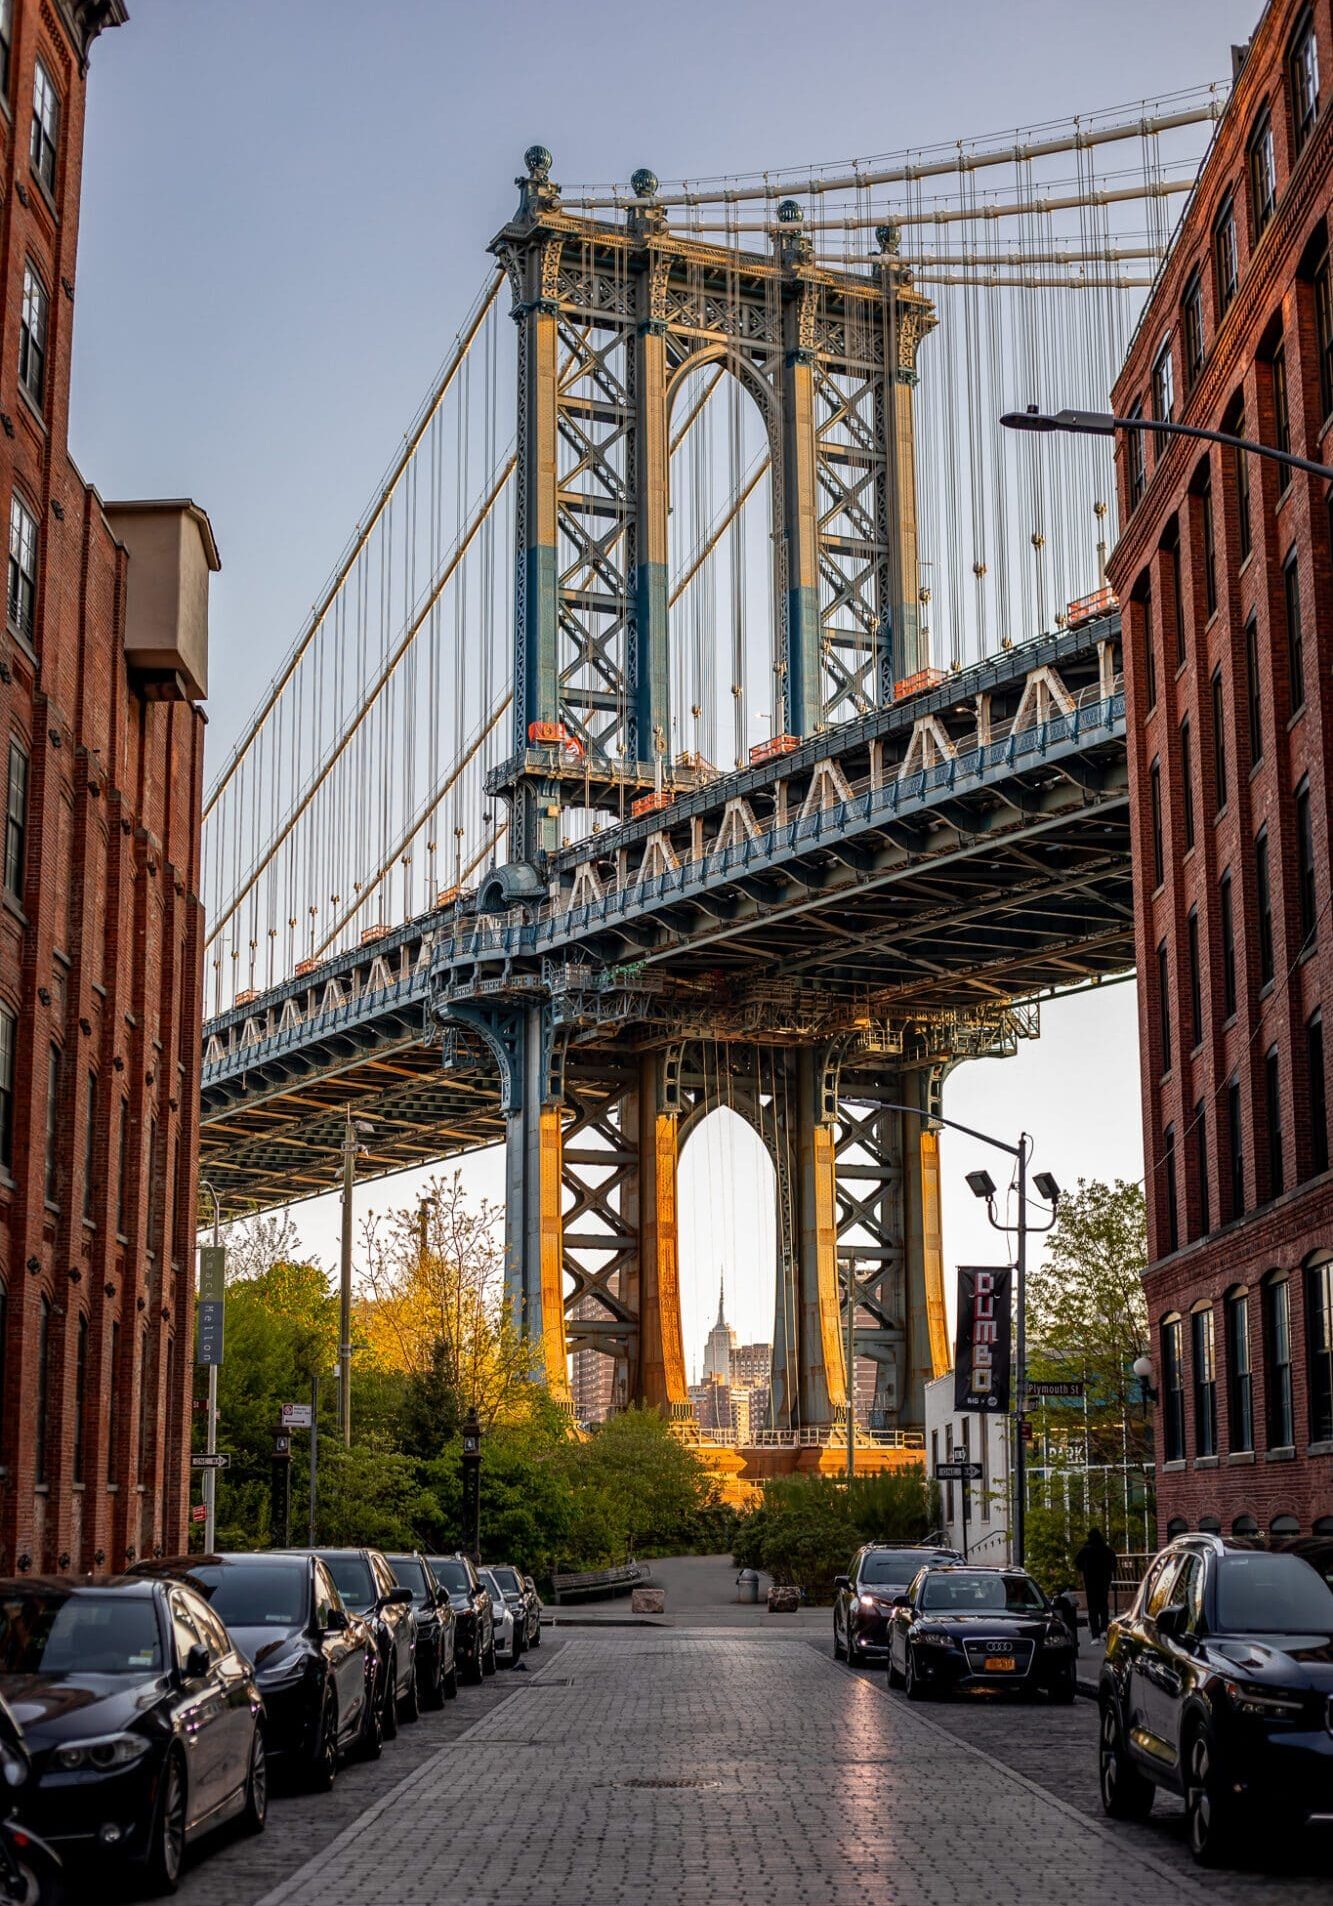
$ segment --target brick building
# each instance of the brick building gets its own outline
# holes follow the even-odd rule
[[[0,0],[0,158],[4,179],[0,258],[0,504],[8,521],[7,614],[0,646],[0,772],[4,806],[3,874],[0,883],[0,1570],[89,1568],[184,1542],[190,1389],[201,958],[198,870],[208,574],[218,563],[206,517],[190,503],[105,504],[69,461],[67,434],[86,71],[91,41],[126,18],[122,0]]]
[[[1122,534],[1109,569],[1124,609],[1133,810],[1143,1114],[1149,1197],[1148,1294],[1158,1390],[1159,1527],[1284,1534],[1333,1532],[1333,1174],[1329,1173],[1327,1008],[1333,1001],[1333,885],[1329,862],[1330,774],[1333,764],[1333,527],[1328,483],[1222,447],[1142,434],[1117,445]],[[1115,408],[1244,434],[1325,463],[1333,461],[1333,285],[1330,280],[1330,182],[1333,177],[1333,0],[1272,0],[1238,62],[1235,88],[1114,392]]]

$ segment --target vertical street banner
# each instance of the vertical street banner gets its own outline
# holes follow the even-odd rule
[[[224,1246],[204,1245],[199,1250],[199,1282],[196,1312],[197,1335],[196,1362],[201,1365],[220,1365],[223,1358],[223,1339],[225,1292],[225,1250]]]
[[[1011,1267],[989,1268],[959,1266],[958,1271],[955,1364],[955,1410],[989,1413],[1004,1412],[1009,1409],[1011,1380]]]

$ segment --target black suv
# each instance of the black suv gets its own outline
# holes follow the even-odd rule
[[[475,1683],[497,1671],[491,1597],[467,1556],[457,1553],[449,1556],[431,1556],[427,1559],[436,1579],[447,1593],[456,1619],[456,1657],[463,1679]]]
[[[905,1593],[921,1569],[942,1562],[963,1561],[960,1553],[943,1546],[868,1543],[856,1552],[846,1574],[835,1578],[836,1595],[833,1614],[834,1657],[852,1662],[885,1657],[888,1648],[889,1622],[895,1597]]]
[[[1295,1553],[1271,1553],[1203,1533],[1180,1537],[1154,1558],[1129,1612],[1111,1623],[1100,1683],[1100,1784],[1104,1810],[1114,1818],[1145,1819],[1159,1785],[1184,1796],[1190,1849],[1202,1865],[1225,1862],[1259,1816],[1267,1836],[1333,1808],[1333,1590],[1310,1563]]]
[[[961,1689],[985,1688],[1025,1695],[1040,1691],[1066,1704],[1076,1698],[1076,1639],[1027,1572],[1016,1567],[979,1567],[961,1562],[922,1569],[910,1591],[896,1599],[891,1623],[888,1668],[890,1684],[905,1689],[909,1701]]]

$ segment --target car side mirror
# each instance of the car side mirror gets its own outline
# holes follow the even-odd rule
[[[207,1647],[201,1643],[195,1643],[189,1648],[185,1660],[183,1673],[186,1680],[197,1680],[205,1678],[208,1674],[210,1666],[210,1656]]]
[[[408,1586],[397,1586],[386,1593],[382,1599],[385,1606],[410,1606],[414,1599],[413,1591]]]
[[[346,1610],[341,1608],[330,1608],[327,1613],[327,1618],[324,1624],[324,1632],[345,1632],[350,1626],[350,1619]]]
[[[1184,1630],[1187,1618],[1187,1610],[1183,1604],[1172,1604],[1162,1610],[1157,1618],[1157,1626],[1159,1635],[1170,1638],[1177,1638]]]
[[[850,1577],[845,1574],[841,1574],[834,1577],[834,1587],[838,1590],[850,1590],[851,1586]]]
[[[912,1606],[912,1597],[908,1594],[899,1594],[894,1597],[891,1604],[894,1609],[910,1609]]]

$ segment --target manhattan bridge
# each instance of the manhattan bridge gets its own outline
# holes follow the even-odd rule
[[[847,1414],[846,1305],[858,1358],[873,1360],[879,1445],[920,1446],[924,1382],[948,1366],[938,1152],[937,1115],[950,1068],[1037,1034],[1041,1000],[1127,973],[1133,962],[1129,795],[1118,609],[1103,584],[1114,480],[1103,441],[1007,438],[995,420],[1024,403],[1102,406],[1226,95],[1217,87],[1019,133],[792,174],[562,189],[547,150],[532,146],[482,290],[371,504],[206,798],[203,1172],[233,1214],[334,1189],[349,1117],[372,1127],[362,1168],[383,1174],[499,1142],[506,1147],[507,1293],[554,1395],[568,1398],[570,1354],[591,1349],[615,1360],[618,1394],[689,1424],[678,1251],[677,1172],[682,1148],[719,1106],[750,1122],[774,1165],[777,1211],[770,1447],[826,1443]]]

